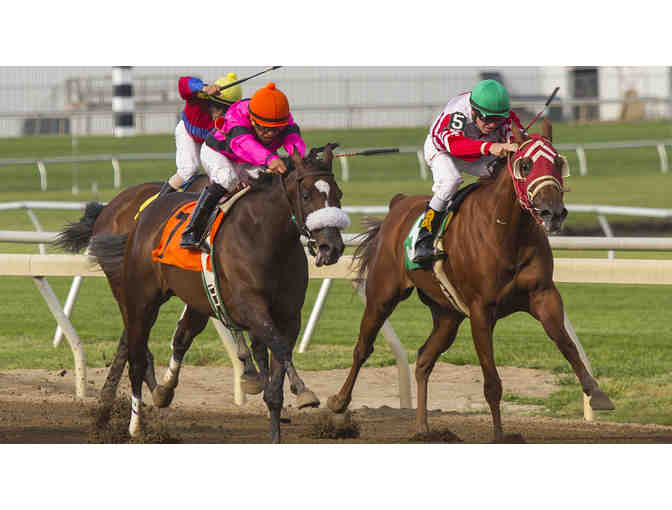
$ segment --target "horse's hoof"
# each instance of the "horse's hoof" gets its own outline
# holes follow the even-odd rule
[[[351,413],[348,409],[341,413],[333,413],[329,415],[329,420],[332,426],[337,429],[341,429],[352,426]]]
[[[174,398],[175,390],[174,388],[171,388],[160,385],[158,385],[152,393],[152,397],[154,405],[159,408],[164,408],[169,406]]]
[[[593,410],[605,411],[606,410],[614,410],[615,406],[602,390],[598,389],[594,389],[590,397],[590,405]]]
[[[241,388],[245,394],[254,395],[261,393],[264,389],[265,383],[261,375],[257,374],[257,376],[241,376]]]
[[[301,409],[309,407],[319,407],[320,401],[316,395],[310,390],[305,390],[297,396],[297,408]]]
[[[335,413],[343,413],[347,408],[350,402],[343,399],[338,395],[333,395],[328,398],[327,403],[328,408]]]

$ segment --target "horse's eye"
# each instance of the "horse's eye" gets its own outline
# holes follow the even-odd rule
[[[531,172],[532,166],[531,162],[529,159],[525,159],[521,161],[521,163],[520,167],[522,175],[526,176]]]
[[[310,193],[308,191],[304,191],[302,195],[302,197],[304,201],[308,201],[310,198]]]

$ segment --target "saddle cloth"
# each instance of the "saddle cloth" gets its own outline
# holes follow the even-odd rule
[[[201,272],[203,269],[201,261],[201,251],[185,249],[179,246],[182,235],[188,224],[191,215],[196,205],[196,200],[183,205],[171,216],[163,230],[159,246],[152,251],[152,260],[189,270]],[[208,223],[207,236],[208,244],[212,246],[217,232],[224,218],[235,202],[248,192],[251,188],[247,186],[235,191],[233,195],[225,197],[225,202],[218,204]],[[211,258],[208,253],[206,263],[207,270],[212,271]]]
[[[182,235],[188,224],[188,221],[195,207],[196,203],[195,201],[186,204],[179,208],[171,217],[164,228],[159,246],[152,251],[152,259],[155,261],[189,270],[200,272],[202,270],[201,257],[201,251],[185,249],[179,246]],[[209,232],[208,239],[211,244],[224,216],[223,212],[218,208],[216,217]],[[212,270],[210,258],[208,253],[206,262],[208,270]]]
[[[423,269],[423,266],[413,263],[412,260],[415,254],[415,245],[420,228],[420,224],[425,212],[422,212],[413,224],[408,234],[403,242],[404,252],[405,266],[407,270]],[[451,206],[447,209],[436,237],[436,241],[438,241],[452,219],[468,194],[478,187],[476,182],[462,188],[455,193]]]

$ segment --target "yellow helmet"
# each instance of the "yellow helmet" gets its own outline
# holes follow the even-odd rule
[[[216,102],[226,104],[231,104],[242,99],[242,88],[239,84],[234,86],[230,87],[223,90],[218,94],[209,98],[210,99]],[[213,84],[222,87],[239,80],[235,73],[229,73],[224,77],[219,77]]]

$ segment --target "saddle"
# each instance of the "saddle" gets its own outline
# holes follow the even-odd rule
[[[477,181],[458,190],[453,197],[452,203],[446,211],[435,239],[435,249],[440,242],[440,240],[448,225],[457,212],[467,196],[479,186]],[[403,243],[404,249],[405,266],[407,270],[423,269],[424,267],[418,264],[412,263],[415,253],[415,243],[420,227],[420,223],[424,214],[425,213],[421,213],[413,224],[408,234]],[[446,255],[442,248],[438,252],[438,257],[444,257]]]

